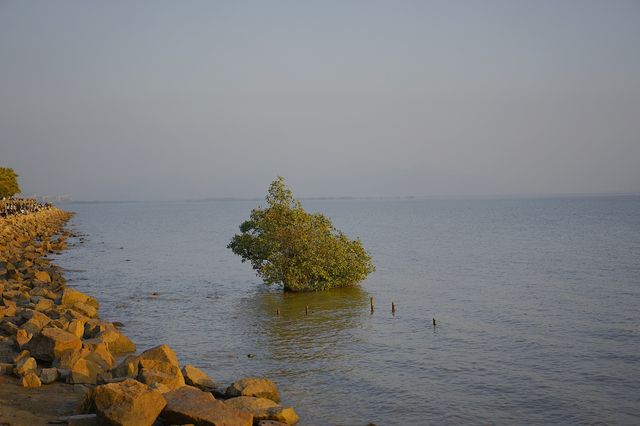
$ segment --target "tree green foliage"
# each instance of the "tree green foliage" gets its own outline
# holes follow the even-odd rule
[[[283,284],[285,290],[296,291],[316,291],[353,285],[361,281],[375,269],[370,256],[364,249],[358,239],[351,240],[333,226],[330,220],[322,214],[310,214],[303,209],[300,202],[294,199],[291,190],[287,188],[282,177],[278,177],[270,186],[266,198],[267,207],[253,209],[249,219],[240,225],[241,233],[234,236],[228,246],[236,254],[241,256],[243,262],[248,260],[266,284]]]
[[[14,171],[12,168],[8,168],[0,167],[0,197],[5,197],[12,196],[16,194],[21,192],[17,180],[18,175]]]

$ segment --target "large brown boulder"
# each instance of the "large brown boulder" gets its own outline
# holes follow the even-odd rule
[[[89,359],[101,366],[104,370],[108,370],[112,368],[115,362],[114,358],[108,348],[107,344],[103,342],[96,344],[85,344],[85,348],[89,351],[85,358]]]
[[[232,383],[226,390],[226,394],[229,398],[241,396],[249,396],[253,397],[266,398],[276,402],[280,401],[279,393],[274,382],[265,378],[260,378],[251,377],[247,378],[243,378]]]
[[[99,333],[92,341],[95,340],[102,341],[106,343],[109,350],[112,354],[119,354],[132,352],[136,352],[136,347],[134,343],[125,335],[114,329],[110,329]]]
[[[141,353],[138,357],[140,360],[144,359],[149,360],[153,360],[166,362],[178,367],[179,367],[179,363],[176,355],[174,351],[167,345],[164,344],[147,350]]]
[[[113,377],[117,378],[128,377],[135,378],[138,374],[138,370],[139,358],[133,355],[129,355],[122,360],[116,367],[111,370]]]
[[[45,271],[36,271],[34,275],[35,280],[40,283],[49,283],[51,282],[51,278],[49,274]]]
[[[80,302],[76,302],[71,308],[73,310],[89,318],[96,318],[98,314],[98,309],[95,307],[85,303]]]
[[[112,369],[113,377],[137,377],[139,373],[139,364],[141,360],[158,361],[167,363],[179,368],[179,363],[174,351],[168,345],[161,345],[145,351],[139,355],[135,356],[131,355],[123,359],[118,366]]]
[[[271,420],[281,422],[290,425],[296,424],[299,420],[299,417],[292,407],[283,407],[269,399],[252,397],[241,396],[233,398],[224,401],[224,403],[233,408],[240,411],[250,413],[254,416],[254,422],[256,424],[262,420]]]
[[[72,307],[77,303],[84,303],[98,309],[99,307],[98,301],[94,298],[71,288],[65,288],[62,294],[61,298],[60,303],[65,306]]]
[[[55,382],[58,378],[58,370],[55,368],[43,368],[40,373],[40,379],[43,385],[44,384],[49,384]]]
[[[94,392],[94,403],[99,424],[123,426],[151,426],[166,405],[166,401],[160,393],[133,379],[128,379],[124,381],[98,386]]]
[[[21,386],[29,388],[38,387],[40,387],[42,383],[41,382],[37,374],[33,371],[29,371],[22,377],[21,382]]]
[[[69,382],[75,384],[96,384],[98,375],[104,371],[99,364],[89,359],[80,358],[71,366],[70,371]]]
[[[170,363],[162,361],[146,359],[139,359],[139,367],[138,380],[144,383],[162,390],[163,393],[167,391],[176,389],[185,386],[185,381],[179,367]]]
[[[53,361],[52,366],[56,368],[69,370],[79,359],[84,357],[89,354],[89,350],[83,347],[79,349],[70,349],[65,351],[58,357]]]
[[[85,321],[81,319],[74,319],[66,326],[66,330],[80,338],[82,338],[84,334]]]
[[[83,337],[88,339],[96,337],[100,333],[104,331],[114,329],[111,323],[101,321],[100,319],[94,318],[95,319],[90,319],[85,322],[84,327],[84,333]]]
[[[37,371],[37,363],[35,358],[28,356],[20,357],[16,362],[16,366],[14,372],[17,376],[21,377],[32,371],[34,372]]]
[[[55,359],[60,357],[64,351],[78,349],[82,348],[82,341],[76,336],[66,331],[57,328],[47,327],[42,330],[42,332],[36,335],[27,343],[26,347],[35,358],[39,360],[51,362]]]
[[[192,365],[188,364],[183,367],[182,371],[184,378],[186,384],[199,388],[206,391],[211,390],[215,388],[214,382],[210,379],[208,375],[201,370]]]
[[[51,320],[48,316],[36,310],[26,309],[21,316],[28,319],[25,323],[19,327],[32,335],[39,333]]]
[[[163,412],[162,417],[170,424],[190,424],[217,426],[251,426],[253,423],[253,416],[249,413],[244,413],[236,410],[215,399],[211,393],[205,392],[190,386],[185,386],[176,390],[163,394],[167,404]]]

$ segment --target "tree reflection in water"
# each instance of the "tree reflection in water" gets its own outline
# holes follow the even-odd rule
[[[346,346],[352,347],[360,339],[359,334],[363,319],[369,317],[369,294],[358,286],[318,292],[297,293],[277,291],[261,291],[257,294],[252,295],[252,300],[244,299],[244,303],[254,305],[246,311],[254,311],[257,317],[244,319],[254,320],[258,349],[278,365],[284,361],[291,363],[305,363],[308,368],[322,368],[323,362],[348,355]],[[294,370],[285,365],[279,365],[291,374],[295,374]],[[305,306],[309,306],[309,315],[305,314]]]

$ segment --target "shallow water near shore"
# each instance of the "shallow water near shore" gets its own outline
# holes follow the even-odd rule
[[[258,201],[226,201],[147,203],[66,203],[59,206],[77,213],[69,227],[85,235],[58,259],[71,285],[100,299],[102,318],[125,323],[123,331],[143,349],[165,342],[174,348],[182,363],[193,363],[224,384],[246,375],[264,375],[278,382],[285,404],[295,406],[304,425],[427,424],[574,424],[583,423],[638,424],[640,410],[640,196],[486,200],[302,200],[306,210],[325,212],[349,236],[360,238],[373,257],[378,270],[358,288],[306,294],[292,294],[268,287],[225,246]],[[376,299],[376,311],[370,314],[369,297]],[[398,306],[397,314],[391,315],[392,300]]]

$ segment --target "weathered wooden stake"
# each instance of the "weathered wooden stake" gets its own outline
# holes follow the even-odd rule
[[[370,298],[370,304],[371,312],[373,315],[375,308],[375,301],[373,297]]]
[[[433,325],[433,327],[436,327],[436,319],[434,318],[432,319]]]
[[[309,308],[307,304],[305,307],[305,313],[307,316],[309,312]]]
[[[392,314],[395,315],[396,311],[396,307],[395,302],[392,302],[392,306],[391,304],[392,310]]]

